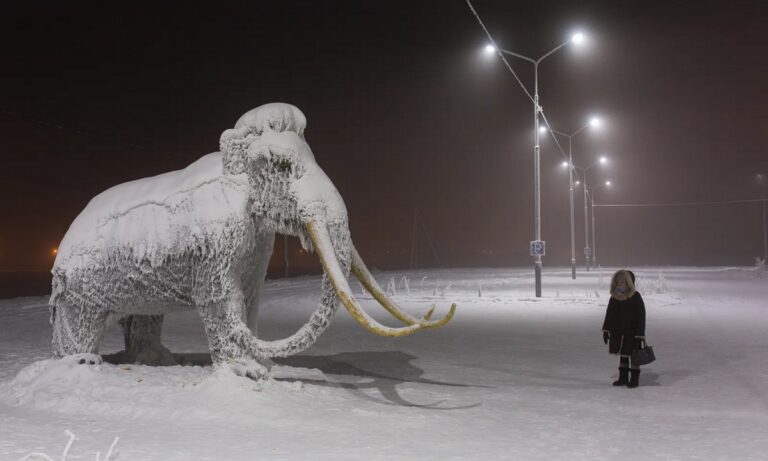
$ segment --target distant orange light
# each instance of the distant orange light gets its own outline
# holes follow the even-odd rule
[[[58,253],[58,249],[57,248],[53,248],[51,251],[52,256],[53,255],[56,255]]]

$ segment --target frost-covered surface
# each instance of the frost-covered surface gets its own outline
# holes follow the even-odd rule
[[[68,461],[70,451],[77,440],[77,436],[67,429],[63,432],[68,436],[68,440],[60,457],[55,459],[47,454],[37,452],[28,454],[28,455],[21,459],[21,461]],[[117,436],[106,452],[103,459],[101,456],[101,452],[96,452],[95,461],[115,461],[119,455],[119,451],[115,448],[119,439]]]
[[[212,367],[180,366],[159,368],[129,365],[81,366],[65,360],[49,360],[50,327],[45,297],[0,300],[0,459],[15,461],[32,452],[61,454],[67,427],[80,437],[69,458],[92,460],[97,451],[104,453],[110,440],[120,436],[120,461],[140,460],[303,459],[323,460],[400,459],[761,460],[768,450],[768,277],[751,269],[663,268],[635,268],[648,311],[647,336],[659,359],[643,370],[638,390],[618,389],[609,385],[617,374],[616,358],[608,354],[599,333],[605,309],[610,272],[582,274],[573,282],[568,269],[544,271],[544,299],[532,297],[532,270],[482,269],[377,273],[381,286],[392,284],[403,307],[416,316],[430,303],[459,302],[457,316],[445,328],[394,340],[371,335],[341,314],[311,350],[282,360],[273,370],[276,379],[258,383]],[[267,282],[261,309],[261,335],[277,339],[296,329],[315,307],[321,280],[317,277]],[[201,362],[208,349],[200,318],[193,311],[166,315],[165,344],[174,352],[187,352],[186,361]],[[353,284],[356,293],[369,313],[391,325],[395,323]],[[122,349],[122,333],[114,326],[103,341],[106,353]],[[666,291],[653,293],[662,273]]]
[[[313,153],[303,138],[307,120],[297,107],[274,102],[251,110],[240,118],[233,129],[226,129],[220,139],[221,152],[207,155],[184,169],[119,185],[96,196],[72,223],[61,244],[53,269],[53,283],[50,301],[54,354],[59,356],[97,352],[107,325],[129,315],[161,315],[181,309],[196,309],[202,319],[215,364],[228,364],[244,374],[262,375],[266,370],[254,360],[295,354],[309,347],[326,330],[338,306],[330,282],[324,281],[318,307],[307,322],[291,336],[268,342],[256,337],[258,305],[266,268],[271,255],[275,232],[299,236],[306,248],[312,249],[304,227],[308,222],[329,230],[328,257],[337,256],[344,278],[349,273],[351,246],[346,209],[336,188],[315,161]],[[159,319],[125,322],[128,351],[140,357],[169,357],[156,335],[159,328],[145,328],[159,323]]]
[[[184,245],[188,238],[186,233],[192,232],[192,239],[203,240],[205,231],[212,232],[211,227],[222,228],[231,216],[238,214],[247,206],[248,192],[248,179],[246,175],[223,175],[222,153],[213,153],[204,156],[184,169],[133,181],[113,187],[94,197],[72,224],[60,245],[56,260],[56,268],[63,270],[97,262],[104,252],[117,250],[121,247],[131,248],[136,259],[145,259],[153,267],[161,264],[166,255],[179,251],[178,245]]]

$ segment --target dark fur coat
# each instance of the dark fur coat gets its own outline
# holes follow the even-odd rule
[[[633,275],[630,271],[620,270],[613,275],[611,282],[611,296],[607,309],[602,329],[610,333],[609,346],[609,352],[613,354],[630,355],[635,346],[636,339],[645,337],[645,321],[646,315],[644,303],[641,295],[635,288]],[[619,277],[623,277],[626,282],[627,290],[624,294],[617,290]]]

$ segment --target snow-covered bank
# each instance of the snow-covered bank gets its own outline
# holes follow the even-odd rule
[[[440,314],[453,302],[460,304],[455,319],[446,327],[397,340],[367,334],[343,311],[315,346],[301,355],[282,360],[274,369],[274,380],[260,384],[201,366],[159,368],[105,363],[89,367],[50,359],[50,329],[45,297],[0,300],[0,460],[17,460],[34,451],[58,455],[66,441],[63,430],[69,428],[80,437],[69,459],[91,459],[119,435],[120,460],[335,459],[764,459],[768,438],[768,278],[747,269],[658,268],[638,270],[640,288],[648,307],[648,341],[655,346],[659,360],[644,370],[639,390],[617,389],[610,386],[618,362],[606,352],[599,331],[607,300],[608,272],[583,274],[574,282],[568,269],[544,271],[544,299],[532,297],[531,271],[494,269],[438,270],[377,274],[380,284],[397,292],[396,297],[414,316],[436,302]],[[317,304],[320,279],[309,277],[267,283],[261,335],[274,339],[294,330]],[[190,363],[205,364],[206,343],[200,320],[194,313],[168,315],[163,340],[174,353],[185,353]],[[122,347],[119,329],[110,330],[102,352],[115,352]],[[375,304],[363,296],[368,312],[378,312]],[[376,319],[395,325],[385,311]]]

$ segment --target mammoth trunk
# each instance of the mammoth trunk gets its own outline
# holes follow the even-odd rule
[[[292,335],[283,339],[272,341],[266,341],[256,338],[244,324],[235,332],[237,343],[254,358],[268,358],[289,356],[300,352],[312,346],[323,332],[327,329],[339,305],[338,298],[328,274],[324,273],[322,281],[320,305],[311,316],[308,322]],[[327,227],[331,238],[333,254],[345,271],[345,275],[349,273],[351,261],[351,241],[348,228],[345,222]]]

